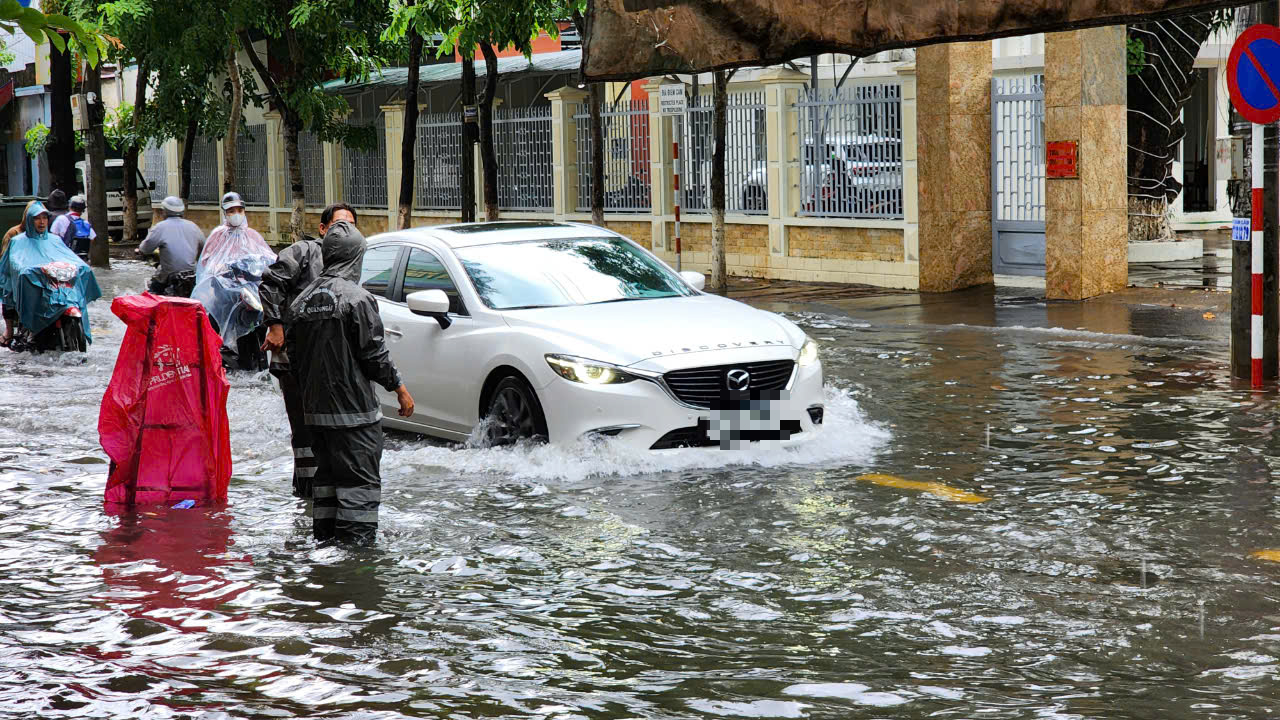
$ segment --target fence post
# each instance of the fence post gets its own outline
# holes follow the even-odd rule
[[[181,173],[182,141],[177,139],[171,139],[164,144],[164,148],[166,172],[166,185],[169,195],[176,197],[181,197]]]
[[[795,107],[805,86],[806,74],[785,68],[773,68],[764,72],[759,79],[765,90],[767,145],[767,195],[771,257],[786,257],[789,251],[785,221],[794,217],[801,205],[799,185],[802,170],[798,112]]]
[[[663,78],[652,78],[642,87],[649,99],[649,148],[650,170],[651,226],[651,249],[656,253],[673,250],[668,241],[668,217],[673,216],[674,200],[671,151],[673,139],[671,125],[661,114],[658,98]]]
[[[278,210],[284,204],[283,169],[282,115],[277,111],[270,111],[264,114],[266,121],[266,135],[269,231],[273,240],[281,243]]]
[[[552,133],[553,138],[552,153],[553,177],[553,212],[556,220],[564,220],[567,215],[577,212],[578,184],[577,153],[577,127],[574,115],[589,93],[584,90],[566,86],[544,94],[551,101]]]
[[[385,159],[387,190],[388,220],[388,229],[393,230],[397,228],[400,186],[403,172],[401,152],[403,137],[406,100],[396,100],[380,107],[384,114],[385,142]]]
[[[215,154],[216,166],[216,174],[217,178],[215,190],[215,202],[220,208],[225,178],[224,151],[224,142],[220,138],[216,143],[216,150]]]
[[[900,67],[897,71],[901,78],[901,118],[903,176],[902,199],[904,226],[903,238],[904,248],[903,258],[906,263],[916,265],[918,276],[919,248],[919,206],[917,110],[916,67],[912,64]]]

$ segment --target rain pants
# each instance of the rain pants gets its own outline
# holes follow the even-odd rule
[[[330,228],[321,246],[324,269],[319,278],[303,289],[286,314],[286,340],[293,371],[300,387],[304,422],[311,428],[318,468],[313,489],[313,530],[317,540],[372,543],[375,537],[381,490],[380,465],[383,441],[379,400],[371,382],[393,392],[402,383],[384,342],[383,328],[375,298],[358,284],[360,268],[366,246],[364,239],[352,224],[340,221]]]
[[[262,309],[258,288],[263,273],[276,259],[276,255],[258,232],[247,226],[232,227],[223,223],[211,232],[196,266],[196,285],[190,296],[204,305],[212,322],[216,323],[224,345],[231,351],[236,350],[236,341],[254,330],[262,320]]]
[[[0,302],[5,308],[6,315],[16,314],[18,321],[34,335],[43,331],[71,307],[79,308],[82,319],[81,323],[87,342],[92,342],[87,305],[102,296],[92,269],[57,237],[48,232],[37,233],[34,226],[35,217],[47,211],[40,202],[33,202],[28,207],[24,221],[25,232],[13,237],[0,260]],[[48,276],[41,268],[57,262],[74,280],[68,284],[58,282]]]
[[[263,276],[259,291],[263,307],[263,326],[285,323],[285,313],[300,291],[318,279],[323,268],[323,260],[320,241],[308,236],[280,252],[275,262],[267,270]],[[294,458],[293,495],[303,498],[311,498],[313,481],[316,473],[316,462],[311,433],[303,418],[300,387],[291,369],[287,350],[272,353],[271,372],[279,381],[291,430],[291,442]]]
[[[232,468],[226,407],[229,385],[221,363],[219,338],[209,323],[204,307],[193,300],[149,295],[124,296],[114,299],[111,310],[128,325],[109,386],[101,404],[98,429],[102,446],[112,462],[105,494],[108,509],[155,503],[172,504],[189,498],[202,504],[225,501]]]

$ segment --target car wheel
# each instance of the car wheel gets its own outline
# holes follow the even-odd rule
[[[490,447],[511,445],[522,441],[545,442],[548,436],[545,417],[535,392],[522,377],[508,376],[498,382],[491,395],[486,415],[485,444]]]

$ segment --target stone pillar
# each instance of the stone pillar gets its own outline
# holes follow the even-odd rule
[[[906,263],[919,265],[919,192],[917,115],[918,111],[916,69],[914,65],[901,67],[898,72],[901,78],[901,112],[903,179],[902,195],[904,216],[903,256]]]
[[[280,243],[287,239],[280,236],[280,221],[277,209],[283,207],[285,200],[285,186],[284,177],[286,173],[283,150],[282,117],[278,111],[268,111],[264,116],[266,123],[266,138],[269,220],[268,230],[272,239]]]
[[[388,207],[388,228],[393,230],[397,228],[401,182],[403,174],[402,153],[406,101],[399,100],[380,107],[384,114],[386,167]]]
[[[322,152],[324,168],[324,205],[342,202],[343,189],[341,169],[343,155],[341,146],[335,143],[325,142],[322,146]]]
[[[919,285],[922,292],[944,292],[992,282],[992,244],[990,163],[992,51],[990,41],[925,46],[917,51],[917,109],[919,213]]]
[[[767,142],[767,167],[766,171],[769,226],[769,255],[775,257],[786,257],[788,253],[786,227],[781,220],[795,216],[802,203],[799,184],[802,167],[798,112],[793,112],[808,79],[806,74],[785,68],[773,68],[763,72],[758,81],[764,86]]]
[[[551,101],[552,111],[553,163],[553,211],[556,220],[564,220],[568,214],[577,212],[578,184],[577,155],[577,128],[574,116],[587,96],[587,91],[567,86],[544,94]]]
[[[1078,177],[1046,179],[1046,294],[1049,299],[1078,300],[1121,289],[1127,285],[1127,101],[1126,38],[1124,26],[1116,26],[1047,34],[1045,56],[1045,133],[1047,142],[1068,141],[1077,143]]]
[[[167,195],[181,198],[181,162],[183,141],[175,139],[165,141],[164,149],[166,168],[166,179]]]
[[[674,250],[674,244],[668,242],[669,236],[668,218],[673,217],[674,208],[673,161],[672,155],[673,139],[673,119],[661,114],[659,101],[660,87],[665,84],[662,78],[653,78],[643,86],[649,100],[649,139],[651,206],[651,248],[655,253]]]

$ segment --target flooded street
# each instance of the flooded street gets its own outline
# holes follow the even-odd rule
[[[125,327],[109,312],[109,297],[142,290],[150,267],[120,261],[98,277],[107,298],[91,307],[95,341],[86,358],[0,354],[0,716],[97,718],[472,717],[546,718],[1215,718],[1268,716],[1280,708],[1280,565],[1250,554],[1280,547],[1276,505],[1276,401],[1232,386],[1227,374],[1227,320],[1180,307],[1034,303],[1007,291],[863,298],[839,306],[776,305],[820,342],[829,386],[826,427],[821,439],[796,451],[636,453],[605,445],[507,450],[464,449],[396,434],[387,443],[379,546],[374,550],[316,549],[302,505],[290,496],[291,456],[282,400],[266,379],[233,375],[230,410],[235,472],[225,510],[157,510],[128,518],[103,515],[106,458],[97,444],[97,412]]]

